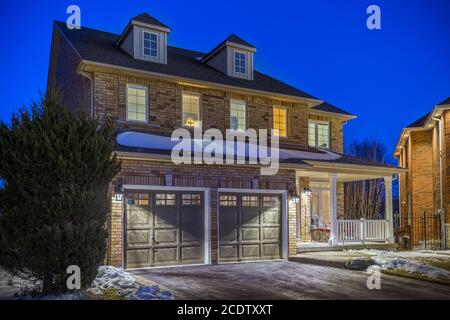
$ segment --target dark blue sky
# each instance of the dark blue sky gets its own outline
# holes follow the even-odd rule
[[[0,11],[0,30],[2,42],[1,58],[3,75],[0,79],[2,92],[1,120],[8,120],[12,111],[38,96],[39,90],[45,90],[49,57],[52,23],[54,19],[65,21],[67,5],[78,4],[82,12],[82,25],[112,32],[120,33],[130,18],[146,10],[173,29],[168,42],[173,45],[207,52],[233,32],[256,46],[258,50],[255,59],[258,70],[271,75],[357,115],[358,119],[349,122],[345,130],[346,144],[355,139],[373,138],[383,141],[392,153],[402,128],[429,111],[434,105],[450,96],[450,0],[372,0],[234,1],[172,1],[168,0],[148,1],[31,1],[18,0],[4,2]],[[382,30],[371,31],[366,28],[366,8],[372,4],[380,5],[382,12]]]

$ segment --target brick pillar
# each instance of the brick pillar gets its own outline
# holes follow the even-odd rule
[[[295,204],[292,198],[292,195],[288,195],[288,256],[291,256],[296,255],[297,251],[297,204]]]
[[[112,199],[109,226],[109,236],[108,259],[108,264],[114,266],[118,267],[122,267],[123,233],[123,202],[119,202],[115,200],[115,195],[113,192]]]
[[[307,195],[302,191],[306,188],[309,188],[309,178],[304,177],[299,179],[299,194],[301,198],[300,201],[300,215],[298,223],[299,223],[298,227],[300,232],[299,238],[304,241],[311,241],[311,233],[310,229],[311,219],[312,210],[311,195]]]
[[[218,205],[217,201],[218,197],[218,193],[216,188],[211,188],[210,191],[210,209],[209,207],[210,213],[210,235],[211,257],[211,264],[218,264],[218,232],[217,227],[218,225],[217,220],[218,216],[217,211]]]

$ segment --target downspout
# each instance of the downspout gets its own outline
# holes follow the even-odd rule
[[[82,68],[79,69],[79,74],[80,74],[86,78],[90,81],[91,90],[91,102],[90,111],[90,115],[93,119],[94,115],[94,80],[92,74],[86,72],[82,70]]]
[[[432,119],[438,122],[439,130],[438,129],[439,149],[439,164],[440,198],[440,208],[438,211],[440,216],[441,234],[441,249],[444,250],[446,249],[446,244],[445,221],[445,212],[443,200],[443,167],[442,136],[442,121],[441,117],[437,118],[432,115]]]

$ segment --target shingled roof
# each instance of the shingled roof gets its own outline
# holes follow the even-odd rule
[[[337,113],[350,116],[355,116],[337,107],[326,102],[323,103],[311,109],[315,110],[324,111],[328,112]]]
[[[158,20],[152,16],[145,12],[139,15],[135,16],[132,20],[137,21],[139,22],[153,25],[158,26],[169,29],[169,27]]]
[[[183,78],[213,83],[247,89],[320,101],[321,100],[303,91],[274,78],[255,70],[253,81],[228,76],[200,61],[206,54],[202,52],[190,50],[172,46],[167,46],[168,64],[156,63],[135,59],[117,45],[120,35],[85,27],[79,30],[69,30],[64,22],[55,21],[55,24],[73,46],[85,62],[90,62],[110,65]],[[350,115],[348,112],[328,104],[323,104],[315,109],[346,115]],[[148,14],[137,15],[141,20],[154,23],[159,22]],[[243,43],[247,46],[253,46],[235,35],[230,35],[230,40]]]

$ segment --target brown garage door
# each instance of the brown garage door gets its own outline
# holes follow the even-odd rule
[[[221,193],[219,197],[219,258],[220,262],[228,262],[252,260],[256,260],[277,259],[281,258],[281,195],[259,194],[227,194]]]
[[[126,228],[125,247],[125,268],[131,268],[174,265],[181,264],[198,264],[204,262],[204,241],[203,194],[199,192],[136,191],[125,193]]]

